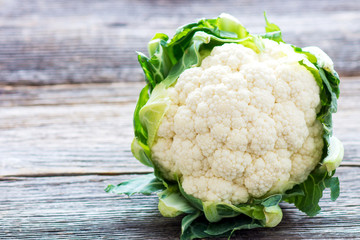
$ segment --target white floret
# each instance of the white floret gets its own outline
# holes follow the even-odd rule
[[[195,116],[194,115],[189,108],[185,106],[180,106],[174,118],[174,131],[176,135],[181,137],[184,139],[192,139],[195,137],[193,116]]]
[[[294,103],[290,101],[279,103],[275,104],[272,115],[274,120],[276,123],[276,129],[278,133],[278,141],[285,144],[284,145],[277,142],[277,146],[282,148],[286,148],[290,150],[294,151],[300,148],[308,135],[308,129],[304,117],[304,113],[298,109]]]
[[[320,108],[319,88],[312,74],[298,63],[304,56],[295,52],[290,45],[263,39],[265,50],[258,54],[240,44],[226,44],[214,48],[209,56],[203,60],[200,67],[194,67],[184,71],[178,79],[176,84],[167,90],[171,104],[159,127],[157,139],[151,150],[153,160],[167,179],[174,179],[174,174],[180,175],[184,191],[204,201],[228,202],[237,204],[247,202],[250,197],[260,198],[269,193],[282,192],[303,181],[320,160],[323,146],[322,127],[316,116]]]
[[[189,140],[184,140],[180,137],[176,136],[174,138],[173,144],[171,148],[171,152],[173,153],[172,159],[175,161],[176,169],[179,169],[180,173],[186,175],[201,176],[205,174],[208,169],[208,161],[203,161],[204,157],[199,146],[193,142]]]
[[[232,181],[237,178],[242,177],[245,170],[252,161],[251,155],[249,153],[238,151],[232,151],[225,148],[217,149],[212,156],[208,158],[209,163],[211,167],[213,174],[218,177],[224,178],[225,180]]]
[[[156,144],[152,146],[152,159],[154,162],[160,169],[164,174],[166,178],[171,179],[173,179],[173,175],[177,172],[175,164],[177,164],[175,160],[172,156],[173,152],[171,151],[172,143],[172,139],[159,137]]]
[[[264,113],[260,113],[257,119],[248,124],[248,136],[250,143],[248,149],[249,152],[259,155],[262,155],[271,150],[274,149],[275,143],[277,138],[277,134],[275,126],[275,121],[270,117]]]

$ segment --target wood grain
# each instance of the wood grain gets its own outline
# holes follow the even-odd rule
[[[137,63],[135,51],[146,51],[147,42],[157,31],[172,35],[177,27],[201,17],[214,17],[223,12],[227,12],[239,18],[252,33],[261,33],[264,27],[263,10],[267,11],[268,18],[280,26],[285,40],[299,46],[316,45],[325,50],[334,61],[336,69],[343,76],[356,76],[342,78],[338,113],[334,115],[335,134],[344,143],[345,149],[344,161],[337,171],[341,184],[341,196],[336,202],[331,202],[327,190],[321,202],[323,212],[312,218],[306,216],[288,204],[282,204],[284,219],[277,228],[242,231],[236,234],[234,239],[359,239],[360,227],[360,107],[360,9],[358,0],[285,1],[245,0],[236,1],[164,0],[105,0],[53,0],[0,0],[0,239],[179,239],[181,217],[169,219],[161,217],[157,209],[157,197],[136,195],[131,198],[107,194],[102,190],[109,184],[114,184],[153,171],[136,161],[130,151],[130,144],[133,137],[132,114],[139,92],[143,85],[143,75]]]
[[[157,199],[155,195],[149,196],[134,195],[130,197],[107,194],[103,190],[107,184],[112,184],[135,177],[137,175],[125,175],[121,176],[87,176],[65,177],[29,178],[16,178],[0,181],[0,239],[15,239],[134,239],[178,239],[180,232],[180,223],[181,217],[171,219],[161,217],[157,209]],[[341,194],[337,202],[330,202],[328,190],[321,201],[322,212],[318,216],[310,218],[301,213],[289,204],[281,204],[284,211],[284,219],[277,228],[242,231],[236,234],[234,239],[331,239],[358,238],[360,226],[360,185],[353,182],[360,182],[360,168],[340,167],[337,172],[341,183]]]
[[[157,31],[172,35],[177,27],[203,17],[216,17],[222,12],[227,12],[239,18],[252,33],[260,33],[264,31],[263,10],[267,11],[269,19],[279,25],[283,31],[285,40],[299,46],[316,45],[325,50],[334,60],[336,68],[343,76],[360,75],[360,3],[356,0],[339,1],[335,0],[320,1],[300,0],[291,1],[281,0],[268,1],[264,0],[249,1],[245,0],[235,1],[227,0],[221,1],[179,0],[172,1],[156,0],[149,1],[143,0],[132,1],[128,0],[117,1],[113,0],[102,1],[98,0],[85,1],[57,0],[52,1],[40,0],[2,0],[0,4],[0,84],[23,85],[32,85],[97,82],[139,81],[144,78],[137,63],[135,51],[146,52],[146,44]]]
[[[130,151],[130,144],[133,138],[132,121],[132,116],[137,96],[143,84],[137,83],[115,83],[111,84],[97,84],[63,85],[36,87],[6,87],[0,96],[0,176],[28,176],[106,174],[141,173],[151,171],[151,169],[140,164],[132,155]],[[343,141],[345,148],[345,156],[343,164],[349,166],[360,166],[360,137],[358,133],[359,127],[360,110],[357,104],[360,100],[359,94],[360,78],[342,78],[342,91],[339,103],[339,112],[334,115],[335,134]]]

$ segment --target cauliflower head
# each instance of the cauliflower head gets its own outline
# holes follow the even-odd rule
[[[205,201],[227,202],[233,204],[246,203],[251,197],[259,198],[268,194],[281,193],[304,181],[321,159],[324,144],[322,124],[315,118],[321,107],[319,94],[320,90],[313,75],[298,61],[308,61],[303,54],[296,53],[290,45],[263,38],[264,51],[258,53],[240,44],[230,43],[215,47],[209,56],[205,57],[200,66],[187,69],[179,77],[175,85],[166,89],[169,100],[169,108],[162,119],[157,132],[157,139],[151,148],[152,159],[167,179],[173,180],[176,175],[181,176],[182,186],[186,193]]]
[[[323,51],[316,47],[301,48],[284,43],[279,26],[269,22],[265,15],[266,33],[257,35],[250,34],[235,17],[222,13],[217,19],[204,19],[180,27],[171,39],[165,34],[157,33],[148,45],[149,57],[138,52],[138,60],[145,74],[146,84],[140,93],[134,112],[134,130],[135,136],[131,149],[133,154],[141,163],[154,169],[153,173],[107,187],[108,192],[131,195],[136,193],[149,194],[157,191],[159,200],[158,209],[164,217],[173,217],[184,214],[182,221],[181,239],[230,236],[236,230],[264,227],[275,227],[282,220],[281,200],[291,203],[309,216],[314,216],[320,212],[319,202],[325,188],[331,189],[331,200],[335,201],[340,191],[338,178],[334,174],[344,155],[343,145],[333,134],[332,114],[337,111],[337,99],[340,93],[339,86],[340,80],[331,60]]]

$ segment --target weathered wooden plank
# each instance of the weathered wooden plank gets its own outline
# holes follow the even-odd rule
[[[35,87],[8,87],[1,92],[0,100],[0,176],[28,175],[63,175],[101,173],[115,174],[137,172],[145,172],[151,170],[134,159],[130,151],[130,144],[133,138],[132,121],[132,116],[136,98],[143,84],[137,83],[119,83],[115,84],[102,84],[66,85]],[[360,163],[360,144],[359,127],[360,110],[357,104],[360,100],[359,90],[360,78],[344,78],[342,82],[342,94],[339,104],[339,112],[334,116],[335,134],[344,142],[345,148],[344,165]]]
[[[142,82],[136,83],[130,83],[122,82],[124,83],[102,84],[84,84],[36,86],[0,86],[0,107],[34,106],[70,105],[107,104],[123,104],[136,102],[139,93],[142,87],[146,84]]]
[[[177,27],[203,17],[214,17],[223,12],[228,12],[239,18],[250,31],[255,33],[264,32],[263,10],[267,10],[268,17],[282,28],[285,40],[300,46],[317,45],[325,50],[334,59],[337,70],[344,75],[360,75],[360,17],[359,12],[360,6],[357,0],[337,1],[310,1],[298,0],[292,1],[280,0],[268,1],[264,0],[218,1],[168,1],[158,0],[152,1],[110,0],[74,1],[66,0],[46,1],[14,0],[0,2],[0,18],[0,82],[4,84],[43,84],[97,82],[138,81],[142,79],[142,73],[137,63],[135,51],[146,51],[147,42],[157,32],[163,32],[172,35]]]
[[[0,107],[33,106],[69,105],[86,104],[124,103],[135,102],[142,87],[146,84],[142,82],[135,83],[133,82],[129,83],[123,82],[121,83],[113,83],[109,84],[105,83],[97,84],[72,84],[58,85],[36,86],[0,86]],[[341,77],[341,96],[339,103],[341,109],[357,109],[357,104],[360,99],[360,77]]]
[[[161,217],[157,210],[157,200],[155,195],[144,197],[140,195],[129,197],[106,194],[103,190],[107,184],[113,184],[136,176],[133,175],[124,175],[122,176],[88,176],[66,177],[30,178],[17,178],[0,181],[0,238],[13,239],[56,239],[96,239],[100,238],[109,239],[177,239],[180,233],[180,218],[170,219]],[[236,234],[234,239],[315,239],[334,238],[338,239],[351,238],[357,238],[360,230],[360,185],[355,183],[360,182],[360,167],[340,167],[337,173],[341,182],[341,194],[337,202],[331,202],[327,190],[320,204],[323,210],[318,216],[310,218],[301,213],[289,204],[282,204],[284,211],[284,218],[281,224],[273,229],[265,229],[242,231]]]

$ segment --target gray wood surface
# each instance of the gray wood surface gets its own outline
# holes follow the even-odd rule
[[[29,178],[8,178],[0,182],[0,190],[2,194],[0,198],[0,238],[15,239],[157,239],[178,239],[180,232],[180,225],[181,217],[173,218],[162,218],[157,209],[157,199],[155,195],[144,197],[140,195],[130,197],[111,195],[103,192],[104,186],[111,183],[115,183],[135,177],[134,175],[109,176],[91,176],[55,177]],[[283,221],[275,228],[251,230],[238,232],[232,239],[332,239],[359,238],[360,220],[360,185],[355,183],[360,182],[360,167],[340,167],[337,172],[341,182],[341,194],[337,202],[331,202],[329,198],[329,191],[325,192],[324,197],[321,201],[322,212],[315,217],[308,217],[289,204],[282,204],[284,215]]]
[[[134,160],[130,150],[130,145],[133,137],[132,116],[137,96],[143,84],[139,83],[114,83],[106,84],[58,85],[53,86],[31,87],[24,86],[8,87],[0,96],[0,167],[0,176],[17,176],[90,174],[97,173],[117,174],[122,173],[149,172],[151,169]],[[360,100],[360,78],[343,78],[341,85],[342,89],[338,113],[334,115],[334,131],[336,135],[345,144],[345,156],[343,164],[349,166],[360,166],[360,135],[354,129],[359,129],[360,109],[357,105]]]
[[[100,239],[177,239],[180,232],[180,218],[170,219],[161,217],[157,210],[156,196],[146,197],[139,195],[129,197],[106,194],[103,190],[108,184],[114,184],[150,171],[131,156],[130,145],[132,138],[132,113],[137,95],[143,84],[138,83],[113,83],[111,84],[90,84],[31,87],[25,86],[8,86],[1,91],[0,107],[0,239]],[[358,106],[359,98],[360,78],[342,78],[342,94],[339,104],[339,112],[334,115],[335,133],[345,144],[345,158],[337,173],[341,182],[341,196],[336,202],[331,202],[327,190],[321,204],[323,211],[319,216],[309,218],[288,204],[282,204],[284,211],[284,221],[275,229],[262,229],[237,233],[233,239],[277,239],[281,238],[290,239],[358,238],[360,230],[360,160],[360,145],[359,126],[360,110]]]
[[[148,1],[144,0],[109,0],[105,1],[93,0],[52,0],[2,0],[0,4],[0,84],[26,84],[34,85],[64,83],[138,81],[142,80],[141,70],[137,67],[135,50],[146,52],[146,45],[156,32],[162,32],[172,35],[177,27],[203,17],[209,18],[218,16],[222,12],[227,12],[239,18],[244,25],[253,33],[260,33],[264,31],[263,11],[267,11],[269,19],[281,27],[286,41],[301,46],[316,45],[322,48],[334,59],[337,70],[344,76],[360,75],[360,5],[358,0],[328,0],[312,1],[296,0],[292,1],[282,0],[256,0],[252,1],[244,0],[237,1],[227,0],[220,1],[180,0],[171,1],[157,0]]]
[[[337,172],[341,183],[341,193],[337,202],[331,202],[328,190],[321,201],[322,213],[312,219],[288,204],[283,203],[284,219],[277,228],[242,231],[234,235],[235,239],[360,239],[360,23],[360,2],[356,0],[337,1],[333,0],[308,1],[264,0],[217,1],[121,0],[80,0],[76,1],[66,0],[0,0],[0,239],[179,239],[181,217],[169,219],[161,217],[157,209],[157,199],[155,195],[147,197],[136,195],[130,198],[108,194],[102,190],[109,184],[114,184],[152,171],[132,157],[130,146],[133,137],[132,114],[138,94],[143,85],[143,74],[137,63],[135,51],[146,51],[146,44],[155,32],[174,33],[175,28],[200,17],[214,17],[223,12],[234,14],[252,33],[262,33],[264,28],[263,11],[267,11],[268,18],[281,27],[285,40],[299,46],[316,45],[324,49],[335,62],[335,67],[342,76],[339,112],[334,115],[335,134],[345,145],[345,157]]]

